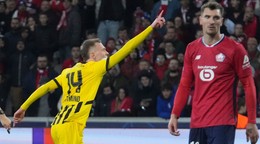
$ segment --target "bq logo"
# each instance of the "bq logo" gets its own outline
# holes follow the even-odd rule
[[[214,77],[214,71],[211,69],[202,69],[199,76],[201,77],[199,78],[203,81],[211,81]]]

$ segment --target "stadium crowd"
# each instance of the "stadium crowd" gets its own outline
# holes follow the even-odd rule
[[[207,0],[61,0],[0,0],[0,105],[5,111],[6,115],[11,116],[34,90],[49,80],[57,76],[63,69],[71,67],[76,63],[82,61],[80,54],[80,45],[84,40],[99,37],[111,55],[121,48],[127,41],[150,25],[152,21],[162,9],[166,20],[166,27],[154,32],[134,51],[118,65],[109,70],[101,83],[97,97],[93,105],[91,116],[157,116],[168,120],[170,116],[175,94],[180,80],[186,46],[191,41],[202,36],[202,31],[199,24],[200,8]],[[225,6],[224,24],[221,29],[222,33],[242,44],[247,50],[252,67],[256,86],[260,88],[260,0],[215,0]],[[32,105],[27,111],[27,116],[53,116],[57,115],[61,89],[50,93]],[[182,116],[186,117],[190,116],[193,92],[190,96]],[[239,99],[244,98],[243,88],[239,82],[236,95]],[[260,117],[260,94],[257,88],[257,116]]]

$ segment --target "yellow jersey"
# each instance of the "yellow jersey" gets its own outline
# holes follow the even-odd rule
[[[90,61],[86,63],[77,63],[74,67],[70,68],[64,69],[61,74],[54,79],[45,84],[40,87],[25,101],[21,107],[24,111],[36,100],[47,93],[52,91],[59,87],[62,87],[63,94],[61,99],[61,103],[62,107],[60,111],[56,116],[52,124],[52,125],[61,124],[68,122],[76,122],[85,125],[89,115],[92,105],[92,103],[96,96],[96,94],[102,79],[107,70],[117,64],[129,54],[152,32],[153,28],[149,26],[141,33],[129,41],[117,52],[113,55],[106,59],[98,61]]]

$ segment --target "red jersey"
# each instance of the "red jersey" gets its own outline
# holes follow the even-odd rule
[[[191,128],[206,127],[210,126],[225,125],[235,125],[237,117],[236,102],[236,86],[239,79],[252,75],[251,68],[247,54],[245,48],[240,44],[232,40],[227,37],[223,36],[221,40],[215,44],[211,46],[207,46],[203,43],[203,39],[200,38],[190,43],[187,47],[185,54],[184,63],[184,67],[183,71],[182,76],[194,83],[194,94],[192,98],[192,103]]]

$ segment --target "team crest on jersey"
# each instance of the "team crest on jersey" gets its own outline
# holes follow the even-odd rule
[[[219,62],[223,62],[225,58],[225,55],[222,53],[220,53],[216,55],[216,61]]]

